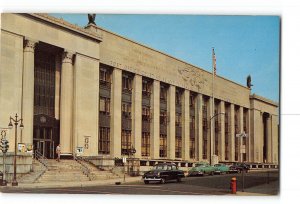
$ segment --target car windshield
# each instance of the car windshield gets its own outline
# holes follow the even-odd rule
[[[198,167],[205,166],[205,164],[195,164],[195,167]]]
[[[221,164],[215,164],[215,167],[221,166]]]
[[[155,165],[153,169],[156,170],[166,170],[166,165],[157,165],[156,167]]]

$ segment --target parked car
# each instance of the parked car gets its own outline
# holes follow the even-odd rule
[[[181,180],[184,176],[184,172],[183,171],[178,169],[178,167],[174,164],[162,163],[164,164],[158,164],[154,166],[152,170],[145,172],[143,176],[144,183],[147,184],[151,181],[157,181],[163,184],[164,183],[169,180],[177,180],[177,182],[181,182]]]
[[[215,172],[213,173],[220,174],[225,174],[229,173],[229,166],[228,166],[224,164],[216,164],[214,165],[215,169]]]
[[[188,173],[188,176],[204,176],[202,175],[207,174],[214,175],[215,169],[215,167],[210,165],[209,164],[204,162],[199,162],[201,163],[197,163],[196,162],[195,167],[191,168]]]
[[[234,164],[230,166],[229,172],[232,173],[241,173],[243,170],[247,173],[248,172],[250,168],[249,165],[248,165],[244,163],[234,163]]]

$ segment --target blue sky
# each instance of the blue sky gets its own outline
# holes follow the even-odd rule
[[[96,14],[96,24],[103,28],[123,36],[170,55],[211,72],[211,50],[214,46],[217,60],[217,75],[227,78],[240,84],[246,85],[246,77],[250,74],[252,78],[252,92],[275,101],[279,102],[279,52],[280,18],[277,16],[231,16],[177,15],[128,15]],[[62,18],[67,21],[82,27],[88,23],[87,14],[50,14],[56,17]]]

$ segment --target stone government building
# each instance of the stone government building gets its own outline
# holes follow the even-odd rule
[[[199,161],[209,161],[213,158],[221,162],[245,161],[251,163],[265,163],[277,165],[279,161],[278,140],[278,103],[251,93],[249,88],[219,76],[214,77],[214,102],[212,96],[212,74],[204,70],[101,28],[91,23],[83,28],[45,14],[22,14],[2,13],[1,18],[1,58],[0,81],[0,127],[7,127],[10,117],[18,113],[23,119],[24,128],[18,136],[18,143],[31,144],[48,158],[55,158],[55,148],[59,142],[64,156],[76,154],[78,148],[83,150],[82,155],[98,163],[104,159],[127,157],[128,149],[135,148],[134,157],[138,159],[140,167],[145,168],[159,162],[174,162],[183,167],[188,167]],[[14,152],[14,131],[10,131],[8,137],[10,144],[9,152]],[[244,131],[248,137],[238,139],[235,135]]]

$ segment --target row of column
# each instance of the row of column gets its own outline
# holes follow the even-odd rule
[[[73,105],[74,69],[73,65],[74,53],[65,51],[62,57],[61,80],[60,105],[60,137],[62,152],[68,154],[72,154],[74,145],[72,123],[73,125]],[[22,101],[22,117],[26,128],[23,129],[21,142],[32,144],[33,140],[34,93],[34,80],[32,80],[34,73],[34,51],[38,42],[30,39],[25,39],[24,44],[23,84]],[[113,71],[112,81],[111,110],[111,138],[111,156],[116,157],[121,157],[121,120],[122,70],[115,68]],[[151,145],[150,150],[150,155],[151,159],[159,159],[159,153],[160,133],[159,129],[160,107],[160,82],[154,79],[153,84],[151,98],[151,110],[152,120],[150,133],[151,135],[150,141]],[[133,139],[133,143],[136,149],[136,156],[140,158],[141,152],[141,144],[142,124],[141,120],[142,108],[141,104],[142,98],[142,76],[135,74],[133,86]],[[261,116],[259,116],[254,110],[251,114],[253,120],[251,128],[253,138],[247,137],[246,152],[248,161],[262,161],[262,145],[261,139],[264,133],[261,132],[263,128]],[[175,159],[175,97],[176,87],[170,84],[168,92],[168,159]],[[189,160],[189,122],[190,118],[189,111],[189,90],[184,90],[182,134],[182,160]],[[198,94],[196,101],[196,160],[203,160],[203,140],[202,117],[203,95]],[[277,139],[271,137],[272,133],[277,131],[274,124],[277,121],[267,120],[267,144],[268,151],[267,160],[272,161],[278,157],[276,142],[272,141]],[[230,109],[229,113],[230,117],[229,161],[234,161],[235,146],[234,143],[235,134],[234,127],[234,113],[235,108],[234,104],[230,104]],[[221,125],[221,132],[219,135],[219,161],[225,161],[225,127],[224,116],[220,115]],[[211,140],[208,136],[208,152],[207,158],[210,158],[210,152],[214,152],[214,138],[214,131],[212,131]],[[243,126],[243,107],[239,107],[239,125],[241,133]],[[225,102],[221,101],[218,110],[225,113]],[[250,136],[250,111],[248,111],[248,136]],[[212,98],[209,98],[208,114],[211,110]],[[210,114],[208,120],[213,116]],[[210,146],[213,151],[209,151]],[[214,128],[213,122],[211,127]]]
[[[60,137],[62,153],[72,154],[73,150],[72,135],[73,101],[73,77],[73,65],[74,53],[66,51],[64,51],[62,58],[61,80],[60,111]],[[31,144],[33,143],[34,114],[34,56],[35,48],[38,42],[34,40],[26,38],[24,41],[24,50],[23,55],[24,59],[23,68],[23,75],[22,110],[22,116],[24,123],[26,126],[22,132],[21,142]]]
[[[111,157],[121,157],[121,106],[122,84],[122,70],[114,68],[112,75],[111,116],[112,120],[110,125],[111,133]],[[142,113],[142,76],[136,74],[133,81],[132,120],[132,141],[136,150],[135,156],[141,158]],[[160,82],[156,80],[153,80],[151,99],[151,114],[152,118],[150,132],[150,155],[151,159],[159,159],[160,133]],[[168,116],[167,159],[175,159],[175,102],[176,87],[173,85],[169,85],[168,91],[167,108]],[[190,91],[185,89],[183,94],[182,121],[182,160],[190,160],[189,156],[190,114]],[[199,93],[196,98],[195,110],[196,122],[196,155],[195,160],[203,160],[203,138],[202,117],[203,95]],[[211,143],[208,136],[208,152],[207,159],[210,159],[210,144],[212,147],[212,155],[215,148],[219,148],[219,161],[225,161],[225,117],[223,113],[217,116],[221,122],[221,134],[218,135],[219,139],[219,146],[214,148],[214,131],[213,131]],[[229,144],[230,148],[230,154],[229,161],[234,161],[235,149],[234,112],[235,108],[234,104],[230,104],[230,110],[229,114],[231,115],[230,136]],[[243,129],[243,107],[239,107],[239,127]],[[218,108],[219,112],[225,113],[225,102],[221,101]],[[208,110],[210,108],[212,99],[210,97]],[[209,123],[212,115],[207,116]],[[249,132],[249,123],[247,126]],[[246,145],[250,145],[248,141]],[[247,116],[250,116],[249,111]],[[214,124],[212,119],[212,124]]]

